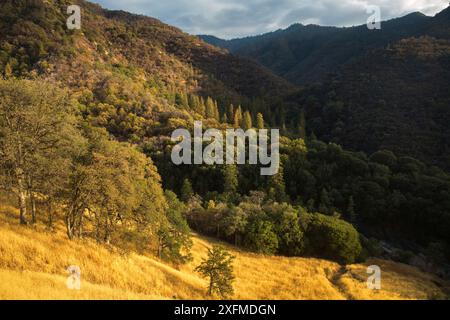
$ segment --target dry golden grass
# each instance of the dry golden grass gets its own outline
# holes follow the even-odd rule
[[[448,292],[448,283],[444,282],[432,275],[424,273],[413,267],[406,265],[378,259],[373,259],[367,262],[368,265],[376,265],[380,267],[382,271],[382,279],[381,290],[367,290],[366,280],[367,278],[366,269],[367,265],[352,265],[347,268],[347,273],[343,275],[339,283],[350,297],[367,300],[386,300],[384,299],[396,300],[400,299],[404,300],[419,299],[423,300],[441,297],[445,296],[443,290]]]
[[[197,277],[184,274],[155,260],[134,254],[126,254],[116,249],[104,247],[91,240],[68,241],[61,227],[54,233],[45,232],[44,227],[31,228],[18,226],[16,220],[4,212],[16,212],[12,208],[0,209],[0,276],[3,280],[0,284],[0,298],[24,298],[29,299],[42,298],[42,287],[55,288],[49,292],[48,298],[72,298],[74,293],[66,288],[67,268],[72,265],[76,265],[81,268],[82,276],[82,298],[93,299],[119,297],[124,299],[131,298],[164,298],[199,299],[204,298],[204,282]],[[120,297],[120,291],[126,293]],[[62,288],[59,295],[57,288]],[[8,275],[12,276],[9,281]]]
[[[199,277],[193,270],[207,253],[207,249],[215,241],[195,236],[193,251],[194,260],[178,270],[153,258],[131,253],[127,254],[115,248],[108,248],[88,239],[73,241],[67,241],[62,224],[52,233],[46,231],[44,226],[22,227],[17,224],[17,210],[7,206],[0,206],[0,299],[208,299],[205,293],[207,282]],[[324,260],[301,258],[268,257],[249,253],[227,246],[236,257],[234,265],[236,277],[234,298],[254,300],[263,299],[379,299],[425,299],[442,294],[438,286],[439,281],[431,275],[423,274],[414,268],[386,261],[372,261],[368,264],[348,266],[346,273],[336,281],[335,277],[342,269],[340,265]],[[366,267],[370,264],[379,264],[383,271],[383,289],[377,292],[366,289]],[[82,287],[80,291],[73,291],[66,288],[67,268],[72,265],[80,266],[82,273]]]
[[[236,257],[234,264],[234,269],[236,277],[235,290],[235,299],[248,299],[252,300],[265,299],[293,300],[300,299],[342,299],[344,298],[327,278],[327,271],[330,275],[338,270],[340,266],[335,263],[323,260],[298,258],[270,257],[245,252],[224,244]],[[202,257],[206,256],[208,247],[213,243],[212,239],[207,240],[204,238],[195,237],[194,242],[195,244],[192,251],[194,258],[193,262],[181,268],[183,272],[187,273],[200,263]]]

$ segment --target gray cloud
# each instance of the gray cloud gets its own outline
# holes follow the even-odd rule
[[[351,26],[365,23],[369,15],[365,12],[367,5],[376,5],[381,8],[382,20],[398,17],[414,11],[420,11],[431,16],[448,6],[448,0],[311,0],[170,0],[166,1],[156,0],[92,0],[109,9],[118,9],[151,16],[178,27],[191,34],[209,34],[229,39],[230,38],[259,34],[287,27],[293,23],[316,24],[334,26]]]

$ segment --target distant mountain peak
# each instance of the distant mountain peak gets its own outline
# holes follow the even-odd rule
[[[286,30],[293,29],[302,28],[306,26],[301,23],[295,23],[286,28]]]
[[[427,17],[424,13],[417,11],[406,15],[405,17],[409,17],[407,16],[414,17],[414,16],[421,17]]]
[[[448,7],[442,11],[438,13],[435,17],[438,18],[445,18],[450,19],[450,4],[449,7]]]

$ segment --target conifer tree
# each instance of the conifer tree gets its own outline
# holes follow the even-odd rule
[[[183,264],[191,260],[191,254],[186,254],[192,246],[192,241],[190,237],[190,229],[183,215],[186,210],[185,204],[178,200],[177,196],[172,191],[166,191],[165,195],[168,202],[168,206],[165,217],[162,222],[157,233],[158,239],[158,257],[176,264]]]
[[[264,117],[263,117],[262,113],[258,113],[257,116],[257,128],[260,129],[264,129],[265,127],[264,121]]]
[[[214,101],[214,118],[218,121],[220,122],[220,116],[219,107],[217,101]]]
[[[203,116],[206,116],[206,108],[204,99],[201,96],[199,99],[199,102],[197,110],[196,109],[197,113],[198,113]]]
[[[197,95],[192,94],[190,95],[189,96],[189,105],[192,110],[197,111],[198,111],[199,107],[199,99]]]
[[[180,197],[182,201],[187,202],[193,197],[194,193],[192,185],[189,179],[185,179],[182,186],[181,191],[181,197]]]
[[[228,122],[228,118],[227,113],[224,113],[222,119],[222,123],[227,124]]]
[[[176,95],[176,105],[182,109],[189,109],[189,103],[188,99],[187,94],[183,92],[184,93],[179,94],[178,92]]]
[[[251,129],[253,126],[252,121],[252,117],[249,111],[245,111],[243,119],[243,128],[246,130]]]
[[[238,171],[236,165],[224,165],[222,171],[224,183],[224,192],[227,194],[231,195],[236,193],[238,188]]]
[[[241,127],[242,123],[243,116],[242,114],[242,110],[241,106],[239,106],[236,111],[234,117],[234,127],[237,128]]]
[[[285,185],[284,176],[284,170],[282,165],[280,164],[279,170],[277,174],[274,175],[269,178],[268,190],[269,196],[272,200],[279,202],[282,202],[287,201],[286,189]]]
[[[216,117],[215,106],[214,102],[209,96],[206,101],[206,118],[210,119],[214,119]]]

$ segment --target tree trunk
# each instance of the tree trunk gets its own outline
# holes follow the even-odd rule
[[[29,191],[29,195],[31,206],[32,224],[35,224],[37,222],[36,207],[36,203],[35,198],[32,191]]]
[[[48,227],[51,229],[53,229],[53,209],[51,201],[49,200],[47,203],[48,219]]]
[[[72,211],[72,209],[70,212],[66,214],[66,229],[67,235],[70,241],[71,240],[73,239],[73,226],[71,217]]]
[[[19,199],[20,217],[20,224],[25,225],[27,225],[28,224],[27,219],[27,212],[26,199],[26,195],[24,191],[23,190],[19,190]]]
[[[27,218],[27,211],[26,194],[26,190],[25,171],[23,168],[23,159],[22,144],[20,141],[17,146],[18,153],[17,156],[17,161],[15,165],[15,173],[17,181],[18,196],[20,213],[20,225],[28,225]]]
[[[24,182],[23,172],[24,171],[19,169],[17,173],[18,192],[18,196],[20,213],[20,224],[24,225],[28,225],[27,218],[27,211],[26,194],[26,190]]]
[[[82,238],[83,232],[83,223],[84,211],[82,211],[79,216],[78,224],[77,229],[77,234],[78,238]]]
[[[209,296],[212,296],[213,290],[213,281],[214,280],[210,279],[210,283],[208,293]]]
[[[158,255],[159,259],[162,259],[162,241],[163,240],[159,239],[158,244]]]
[[[106,213],[105,222],[104,231],[105,235],[104,238],[104,242],[109,245],[111,240],[110,225],[108,213]]]
[[[110,231],[106,231],[105,237],[104,240],[105,244],[110,245],[111,241],[111,236],[109,232]]]

